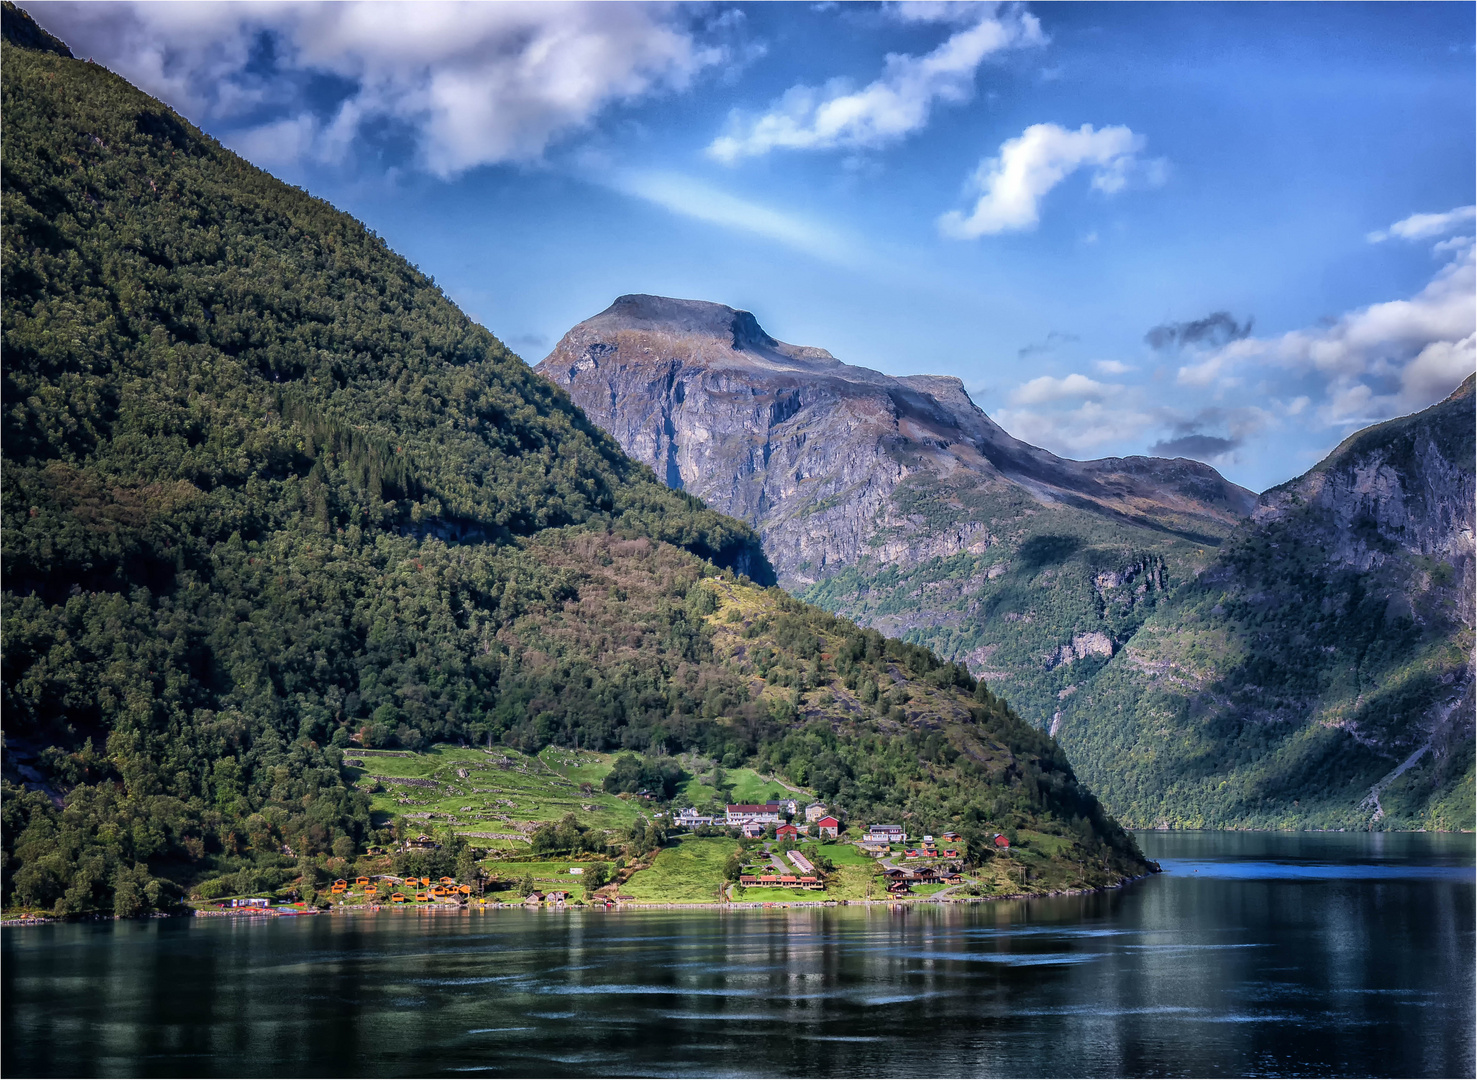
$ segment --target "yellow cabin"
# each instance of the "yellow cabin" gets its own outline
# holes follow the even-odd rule
[[[376,895],[379,890],[376,885],[370,884],[365,889],[365,893],[370,896]]]
[[[430,890],[431,894],[432,895],[439,898],[447,896],[447,891],[445,887],[440,885],[438,885]]]
[[[424,892],[417,892],[415,895],[416,902],[428,902],[429,898],[428,894]]]
[[[455,885],[455,879],[450,877],[441,877],[439,880],[440,884],[445,885]]]
[[[393,893],[390,899],[394,903],[402,903],[406,902],[406,895],[399,893]]]
[[[340,894],[345,892],[347,887],[342,884],[334,884],[331,888],[331,892],[335,894]]]
[[[459,888],[460,893],[464,895],[470,895],[472,890],[470,885],[462,884]]]
[[[355,885],[358,887],[368,886],[370,883],[369,878],[362,876],[356,878]]]

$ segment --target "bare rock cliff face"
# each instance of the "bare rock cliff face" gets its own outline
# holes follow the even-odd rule
[[[913,563],[962,552],[983,553],[995,542],[988,522],[960,512],[948,520],[906,512],[893,497],[913,476],[986,492],[1014,489],[1038,504],[1073,506],[1114,520],[1214,541],[1250,511],[1255,497],[1197,461],[1143,458],[1072,462],[1012,438],[973,404],[958,379],[936,376],[893,377],[843,363],[822,349],[785,345],[766,334],[751,314],[713,303],[630,295],[568,332],[537,370],[563,387],[590,418],[669,483],[758,528],[770,559],[787,588],[804,587],[864,558],[880,564]]]

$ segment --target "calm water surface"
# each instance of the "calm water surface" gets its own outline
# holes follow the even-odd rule
[[[3,1073],[21,1075],[357,1075],[361,1074],[899,1076],[1337,1075],[1473,1076],[1474,1062],[1474,840],[1470,835],[1176,834],[1140,836],[1168,873],[1109,895],[981,905],[712,913],[499,912],[461,915],[402,914],[244,921],[197,919],[5,929],[3,933]]]

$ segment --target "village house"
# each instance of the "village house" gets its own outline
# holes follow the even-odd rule
[[[804,818],[807,823],[814,823],[826,815],[826,806],[817,802],[806,806],[804,812]]]
[[[900,844],[906,842],[906,834],[901,826],[886,824],[874,824],[869,827],[866,839],[872,842],[879,842],[893,844]]]
[[[708,826],[714,824],[714,816],[700,814],[693,808],[687,808],[682,810],[675,816],[674,821],[677,826],[691,828],[699,826]]]
[[[994,845],[998,848],[1007,850],[1010,846],[1010,840],[1002,834],[996,833],[993,839]]]
[[[726,824],[732,826],[755,822],[763,824],[780,822],[781,808],[778,803],[772,802],[763,804],[731,804],[726,807]]]
[[[764,830],[764,826],[756,821],[749,821],[742,825],[742,835],[747,838],[758,838],[763,836]]]
[[[818,835],[822,837],[835,838],[839,835],[840,823],[835,817],[827,816],[819,819],[815,824]]]
[[[800,831],[794,824],[783,824],[776,831],[776,837],[780,839],[792,839],[798,837]]]

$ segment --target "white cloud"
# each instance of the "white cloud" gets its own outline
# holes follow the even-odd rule
[[[1451,390],[1477,367],[1474,332],[1477,328],[1477,277],[1472,244],[1468,244],[1413,298],[1374,304],[1351,311],[1325,325],[1292,331],[1275,338],[1244,338],[1208,352],[1178,370],[1177,382],[1187,387],[1231,386],[1244,373],[1256,367],[1280,368],[1324,384],[1324,401],[1316,413],[1325,424],[1365,423],[1424,408]]]
[[[1417,213],[1394,223],[1388,229],[1369,233],[1366,238],[1371,242],[1376,243],[1392,238],[1416,240],[1440,236],[1464,226],[1477,217],[1477,205],[1469,205],[1441,213]]]
[[[1466,235],[1459,235],[1439,242],[1432,247],[1433,254],[1441,255],[1450,252],[1460,251],[1472,245],[1477,238]]]
[[[730,229],[756,235],[824,260],[853,266],[859,257],[856,245],[842,234],[821,224],[741,198],[684,176],[663,172],[631,172],[616,174],[601,181],[615,189],[661,206],[675,213]]]
[[[368,124],[385,121],[406,125],[415,140],[423,167],[446,177],[485,163],[536,160],[555,139],[585,126],[610,104],[686,86],[699,71],[726,59],[723,50],[701,44],[685,26],[689,10],[672,4],[422,2],[412,5],[372,0],[349,0],[341,3],[98,4],[30,3],[28,9],[83,56],[92,56],[198,121],[231,120],[265,105],[289,105],[311,77],[334,76],[351,88],[332,119],[295,117],[248,129],[235,142],[279,154],[313,135],[312,155],[332,159]],[[265,73],[257,62],[263,42],[270,42],[276,65]]]
[[[1037,19],[1019,9],[982,5],[901,4],[890,9],[900,17],[914,21],[956,21],[963,12],[974,20],[927,55],[888,54],[881,77],[858,91],[844,80],[833,80],[822,88],[796,84],[758,118],[736,112],[730,117],[729,130],[708,147],[708,155],[729,165],[743,158],[762,155],[776,149],[817,150],[840,148],[875,148],[895,141],[926,125],[934,102],[960,103],[972,97],[975,72],[986,58],[1003,50],[1045,43]]]
[[[971,179],[969,187],[980,195],[969,216],[950,210],[939,219],[939,230],[947,237],[971,240],[987,234],[1032,228],[1038,223],[1041,199],[1068,176],[1084,166],[1094,166],[1092,188],[1110,195],[1124,188],[1145,140],[1125,126],[1113,126],[1095,130],[1089,123],[1074,132],[1052,123],[1031,125],[1021,135],[1002,144],[998,156],[983,161]]]
[[[1102,374],[1113,376],[1122,375],[1137,369],[1133,366],[1116,360],[1095,360],[1093,367]]]
[[[1076,372],[1061,378],[1042,376],[1032,379],[1012,391],[1011,402],[1017,405],[1035,405],[1064,400],[1101,400],[1122,388],[1114,385],[1101,383]]]
[[[1089,400],[1074,409],[1062,411],[1045,411],[1030,409],[1005,409],[991,415],[1008,431],[1017,438],[1068,457],[1085,457],[1107,446],[1135,445],[1142,442],[1145,432],[1156,424],[1157,418],[1151,413]]]

